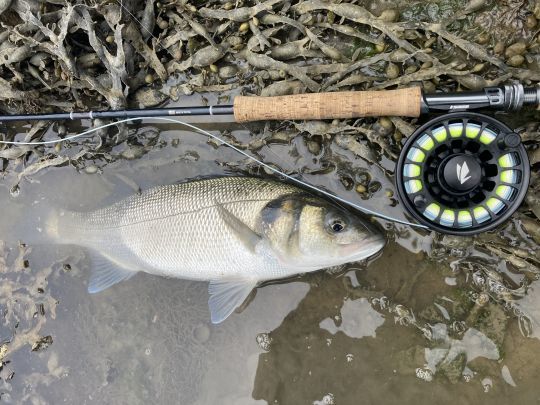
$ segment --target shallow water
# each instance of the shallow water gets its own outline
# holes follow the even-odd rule
[[[4,277],[0,300],[4,316],[0,336],[8,349],[1,372],[0,400],[9,403],[87,403],[278,404],[424,403],[489,402],[494,404],[518,401],[529,403],[538,402],[537,376],[540,371],[539,289],[535,280],[525,296],[513,302],[527,317],[526,323],[492,293],[488,303],[475,304],[481,291],[474,282],[474,271],[463,270],[462,264],[482,259],[486,267],[519,283],[524,277],[498,258],[470,246],[458,246],[447,256],[433,253],[441,246],[436,236],[381,222],[387,229],[389,242],[381,255],[367,264],[353,264],[340,269],[303,276],[260,288],[247,306],[220,325],[212,325],[207,310],[207,283],[168,279],[142,274],[96,295],[85,293],[90,265],[82,249],[30,243],[25,249],[7,242],[0,267]],[[169,125],[157,125],[160,140],[141,155],[125,153],[126,158],[84,160],[85,166],[97,165],[98,171],[67,166],[46,169],[21,181],[17,196],[9,196],[19,168],[9,172],[0,182],[0,204],[4,207],[0,228],[10,237],[33,238],[23,216],[30,218],[46,206],[88,210],[103,206],[141,189],[201,176],[254,171],[233,150],[208,146],[203,136],[175,130]],[[383,186],[365,203],[352,191],[346,191],[339,181],[338,171],[304,177],[308,180],[403,219],[403,214],[384,193],[393,185],[381,170],[332,146],[317,157],[310,156],[301,136],[290,144],[262,148],[260,156],[285,168],[322,165],[329,158],[369,171]],[[252,139],[244,127],[233,134],[244,141]],[[125,143],[117,148],[118,155],[127,149]],[[529,337],[524,337],[521,331],[529,326]]]

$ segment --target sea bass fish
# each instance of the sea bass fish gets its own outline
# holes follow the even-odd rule
[[[248,177],[221,177],[153,188],[107,207],[91,212],[60,211],[48,217],[45,228],[47,234],[55,243],[78,245],[89,251],[92,264],[92,272],[88,287],[89,293],[97,293],[141,271],[161,276],[209,281],[209,305],[212,323],[222,322],[245,300],[258,283],[364,259],[377,253],[386,244],[383,236],[368,222],[324,200],[288,184]]]

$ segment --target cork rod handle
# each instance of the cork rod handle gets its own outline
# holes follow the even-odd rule
[[[345,118],[384,116],[401,116],[416,117],[420,115],[421,103],[421,87],[412,87],[398,90],[313,93],[271,97],[255,97],[237,96],[234,100],[234,116],[236,122],[244,122],[266,120],[299,120]]]

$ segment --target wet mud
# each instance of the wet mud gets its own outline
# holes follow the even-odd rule
[[[381,255],[373,260],[266,285],[222,326],[212,326],[209,321],[206,284],[139,275],[98,295],[86,294],[90,262],[82,249],[52,246],[35,234],[32,218],[41,211],[36,207],[96,209],[142,189],[202,176],[234,174],[271,176],[258,166],[208,138],[154,121],[115,126],[79,139],[42,146],[0,146],[0,253],[0,310],[0,403],[82,403],[291,404],[412,403],[536,402],[539,367],[540,309],[540,193],[540,114],[531,110],[517,114],[495,114],[519,133],[530,157],[532,176],[527,199],[510,221],[493,231],[469,238],[443,236],[379,220],[389,241]],[[320,91],[385,89],[418,84],[425,90],[469,90],[518,81],[531,87],[540,81],[540,2],[531,0],[493,1],[442,0],[429,2],[369,1],[359,3],[267,0],[263,2],[111,1],[70,2],[16,0],[0,2],[0,112],[9,114],[96,109],[228,103],[238,94],[268,96]],[[241,148],[287,172],[365,206],[400,219],[406,218],[395,196],[392,173],[404,139],[426,120],[389,117],[374,119],[236,124],[224,116],[200,124]],[[3,140],[35,141],[59,139],[104,122],[0,124],[0,134]]]

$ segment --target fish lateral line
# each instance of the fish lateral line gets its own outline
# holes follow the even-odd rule
[[[200,212],[211,209],[216,208],[233,205],[241,203],[260,202],[268,202],[273,201],[268,199],[248,199],[244,200],[233,201],[224,203],[216,203],[212,205],[203,207],[197,209],[166,215],[150,218],[152,219],[146,219],[139,221],[135,221],[127,223],[114,226],[102,226],[100,225],[99,229],[107,230],[108,229],[116,229],[125,228],[130,226],[142,224],[153,221],[177,217],[181,217],[182,216]],[[81,214],[85,214],[88,212],[81,212],[73,211],[69,213]],[[294,193],[289,194],[294,196]]]

